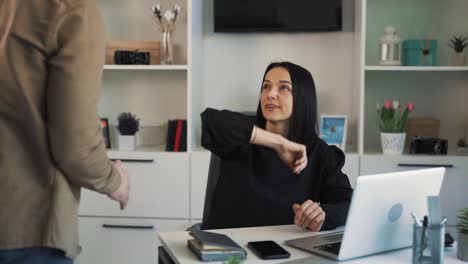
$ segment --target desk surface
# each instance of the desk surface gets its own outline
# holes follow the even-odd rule
[[[313,263],[337,263],[335,262],[283,244],[285,240],[309,236],[326,233],[327,232],[314,233],[300,228],[294,225],[286,225],[284,226],[275,226],[231,229],[211,230],[209,231],[225,234],[230,237],[245,249],[248,253],[247,257],[243,264],[249,264],[262,262],[269,263],[280,263],[307,258],[310,258],[306,261],[298,261],[293,263],[309,263],[313,260]],[[187,247],[187,241],[190,237],[187,232],[163,232],[159,234],[159,238],[164,247],[175,263],[183,264],[202,263],[198,259]],[[252,241],[258,241],[261,240],[273,240],[282,246],[291,253],[291,257],[288,259],[264,261],[256,257],[254,253],[247,248],[247,242]],[[367,264],[384,263],[388,264],[399,263],[411,263],[411,249],[404,249],[387,253],[346,261],[346,264]],[[444,264],[460,263],[464,263],[456,258],[456,248],[452,248],[445,251]]]

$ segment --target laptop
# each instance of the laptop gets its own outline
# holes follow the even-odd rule
[[[427,213],[427,196],[439,195],[446,168],[427,169],[362,176],[358,177],[356,187],[354,191],[344,231],[284,241],[287,245],[338,260],[346,260],[412,246],[412,232],[413,222],[410,212],[414,212],[420,218]]]

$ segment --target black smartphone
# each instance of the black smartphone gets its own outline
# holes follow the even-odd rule
[[[256,241],[254,242],[248,242],[247,246],[250,249],[260,258],[263,259],[281,259],[288,258],[290,257],[290,253],[288,252],[275,242],[273,241]]]

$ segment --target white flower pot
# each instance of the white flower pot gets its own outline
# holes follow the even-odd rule
[[[459,233],[458,235],[457,244],[457,258],[465,262],[468,262],[468,235],[466,234]]]
[[[456,52],[452,54],[451,59],[451,65],[454,66],[464,66],[465,64],[465,57],[463,53],[458,53]]]
[[[135,150],[136,143],[136,139],[135,135],[119,135],[118,140],[119,151],[120,150]]]
[[[461,156],[468,156],[468,147],[457,147],[456,151],[456,155]]]
[[[399,155],[403,153],[404,145],[405,145],[406,133],[381,133],[381,141],[383,153],[389,155]]]

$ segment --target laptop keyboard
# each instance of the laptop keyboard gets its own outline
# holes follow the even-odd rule
[[[331,253],[335,255],[338,255],[340,250],[341,244],[341,242],[337,242],[333,243],[320,246],[314,247],[323,251],[325,251]]]
[[[343,237],[343,233],[336,233],[338,234],[326,235],[322,237],[321,238],[325,239],[331,242],[334,241],[341,241]]]

